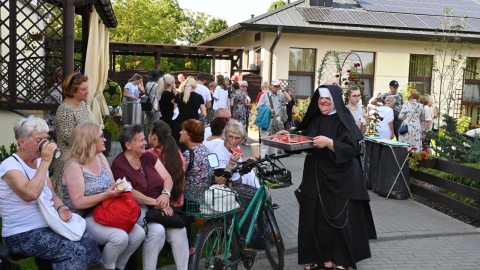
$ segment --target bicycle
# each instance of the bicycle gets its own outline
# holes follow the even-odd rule
[[[204,226],[200,228],[195,239],[195,252],[190,257],[190,269],[236,269],[241,261],[246,269],[251,269],[255,261],[256,251],[248,246],[251,242],[255,226],[256,224],[261,237],[261,241],[267,257],[273,269],[284,269],[284,254],[285,250],[283,240],[274,215],[271,199],[267,192],[267,187],[273,189],[291,186],[291,172],[284,167],[280,167],[276,164],[277,160],[290,156],[289,154],[276,155],[272,154],[258,160],[248,160],[237,164],[232,170],[217,169],[213,172],[217,176],[224,176],[229,180],[235,172],[247,173],[255,167],[260,186],[246,208],[242,207],[232,209],[228,202],[217,206],[227,207],[226,211],[207,211],[201,212],[202,205],[210,202],[211,198],[207,189],[203,198],[194,206],[187,206],[187,213],[201,219],[207,219]],[[241,193],[234,195],[244,202],[243,207],[249,198],[244,198]],[[272,166],[271,170],[266,169],[266,164]],[[241,209],[244,213],[238,214]]]

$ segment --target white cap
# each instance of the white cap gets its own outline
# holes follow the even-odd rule
[[[272,80],[271,84],[274,85],[279,85],[282,83],[278,80]]]

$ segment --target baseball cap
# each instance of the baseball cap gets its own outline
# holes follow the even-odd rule
[[[272,80],[271,83],[273,85],[279,85],[282,83],[278,80]]]
[[[389,84],[389,86],[395,87],[395,88],[399,87],[399,85],[398,81],[394,80],[392,80]]]

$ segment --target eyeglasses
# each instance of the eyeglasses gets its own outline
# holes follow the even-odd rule
[[[362,96],[360,95],[350,95],[350,97],[355,98],[359,98]]]
[[[247,85],[243,85],[240,87],[249,87]]]
[[[71,88],[71,87],[75,79],[79,79],[84,76],[81,72],[77,72],[79,73],[74,74],[71,79],[69,83],[69,87],[67,88]]]
[[[280,85],[273,85],[273,87],[280,87]]]

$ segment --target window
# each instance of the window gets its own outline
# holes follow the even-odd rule
[[[296,81],[296,91],[295,93],[297,97],[310,97],[313,92],[315,72],[316,49],[310,49],[290,48],[289,59],[289,80],[293,80]]]
[[[466,67],[464,72],[465,82],[463,94],[463,100],[469,102],[480,102],[480,58],[473,58],[469,57],[466,61]]]
[[[253,63],[255,67],[255,69],[259,70],[260,69],[261,61],[261,47],[255,47],[254,50]]]
[[[372,97],[373,91],[373,85],[375,69],[375,53],[371,52],[355,52],[355,51],[351,53],[355,53],[360,59],[363,67],[364,87],[364,93],[367,100]]]
[[[414,84],[417,92],[421,94],[431,94],[432,67],[433,65],[433,56],[429,55],[415,55],[410,55],[409,76],[409,82]]]

